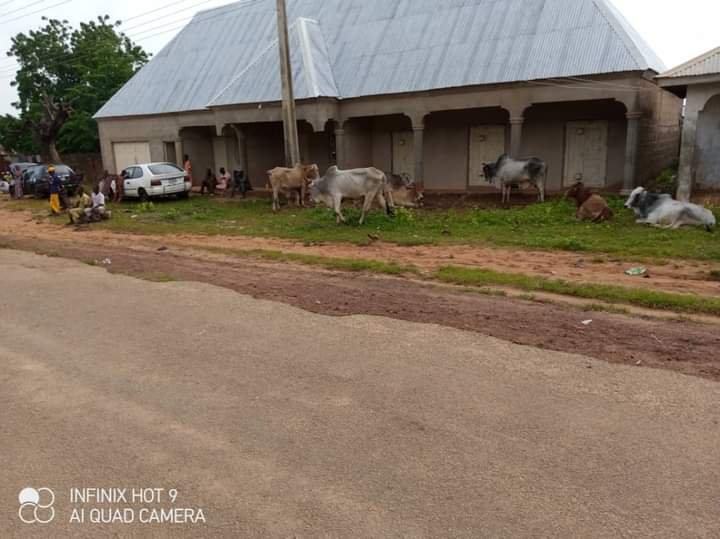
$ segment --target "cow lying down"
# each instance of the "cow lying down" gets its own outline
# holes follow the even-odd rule
[[[565,197],[574,199],[577,205],[576,218],[583,221],[602,222],[610,219],[613,215],[613,211],[608,205],[605,199],[599,195],[594,193],[581,182],[577,182],[567,193]]]
[[[386,174],[374,167],[348,170],[341,170],[336,166],[331,166],[323,177],[314,181],[310,185],[310,196],[314,203],[322,203],[334,210],[337,217],[337,223],[346,222],[345,218],[342,213],[342,205],[343,199],[355,200],[363,198],[364,202],[360,224],[364,224],[365,218],[376,198],[387,215],[393,215],[394,212]]]
[[[627,209],[633,209],[638,217],[637,224],[648,224],[663,228],[676,229],[682,226],[703,226],[710,232],[716,225],[716,219],[711,211],[698,205],[674,200],[671,195],[651,193],[642,187],[638,187],[630,195],[625,205]]]
[[[405,208],[417,208],[421,206],[424,196],[418,189],[413,180],[406,174],[392,174],[388,179],[388,184],[390,193],[391,203],[393,206]]]

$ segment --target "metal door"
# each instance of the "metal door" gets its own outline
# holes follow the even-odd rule
[[[480,187],[489,185],[486,181],[483,169],[483,164],[488,163],[495,163],[502,154],[506,153],[506,126],[490,125],[484,126],[475,126],[470,129],[469,154],[469,174],[468,183],[469,187]]]
[[[567,123],[564,186],[570,186],[581,180],[587,187],[605,187],[607,178],[608,126],[608,121],[577,121]]]
[[[407,174],[410,178],[414,179],[414,135],[412,131],[404,131],[402,132],[393,132],[392,137],[392,143],[393,147],[392,154],[392,170],[393,174]]]

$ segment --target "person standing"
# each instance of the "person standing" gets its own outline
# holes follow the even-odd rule
[[[193,172],[192,163],[189,155],[185,153],[183,160],[185,174],[187,179],[190,183],[192,188],[193,182]]]
[[[13,170],[14,180],[14,194],[16,199],[22,199],[24,194],[23,192],[22,177],[22,173],[18,166]]]
[[[61,212],[60,199],[60,195],[62,188],[61,178],[57,175],[55,166],[51,165],[48,167],[48,171],[50,178],[50,208],[53,215],[59,215]]]
[[[122,203],[124,196],[124,184],[126,177],[126,171],[123,171],[121,175],[113,175],[113,179],[111,181],[111,188],[113,193],[112,202],[117,203]]]

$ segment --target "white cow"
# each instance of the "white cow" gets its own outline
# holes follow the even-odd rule
[[[703,226],[710,232],[716,225],[716,218],[711,211],[698,205],[674,200],[671,195],[651,193],[642,187],[638,187],[630,195],[624,206],[629,209],[633,209],[638,217],[637,224],[648,224],[663,228],[676,229],[682,226]]]
[[[364,224],[365,218],[373,203],[377,199],[388,216],[393,215],[394,211],[391,195],[389,192],[387,176],[381,171],[373,167],[348,170],[341,170],[335,166],[331,166],[323,177],[310,183],[310,197],[316,203],[322,203],[334,210],[337,217],[337,223],[346,222],[342,212],[342,199],[364,199],[363,209],[360,224]]]

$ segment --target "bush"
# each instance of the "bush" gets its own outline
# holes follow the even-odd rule
[[[664,169],[656,179],[652,181],[648,187],[649,190],[662,193],[666,193],[674,195],[677,191],[678,187],[678,166],[674,166],[669,168]]]

